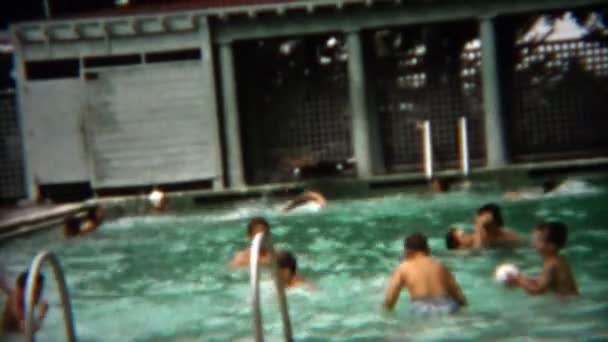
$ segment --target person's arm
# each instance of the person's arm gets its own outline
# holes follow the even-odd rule
[[[4,276],[5,275],[0,274],[0,291],[6,295],[8,297],[10,296],[11,290],[8,284],[8,282]]]
[[[474,234],[464,233],[465,232],[458,234],[458,238],[459,248],[466,249],[473,248],[475,244],[475,238]]]
[[[244,250],[246,251],[241,251],[236,254],[230,262],[229,265],[230,268],[238,268],[242,267],[247,266],[249,260],[248,256],[249,252],[249,250]]]
[[[392,311],[399,297],[402,288],[404,284],[402,276],[399,268],[394,271],[392,276],[388,287],[385,294],[385,299],[383,303],[383,309],[387,311]]]
[[[465,296],[464,295],[453,274],[447,270],[446,270],[448,278],[448,288],[449,294],[458,304],[462,306],[466,306],[467,305],[467,301]]]
[[[532,295],[539,295],[545,293],[549,288],[552,281],[553,275],[553,265],[546,265],[543,270],[543,272],[540,276],[536,277],[528,277],[520,274],[516,275],[510,275],[507,280],[507,284],[517,286],[522,288],[528,293]]]

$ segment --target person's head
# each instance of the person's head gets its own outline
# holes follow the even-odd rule
[[[534,246],[540,254],[557,254],[566,244],[568,235],[567,228],[562,222],[547,222],[537,225],[533,230],[533,244]]]
[[[287,251],[281,251],[277,253],[277,263],[278,267],[279,275],[285,284],[288,284],[291,279],[296,275],[297,271],[297,260],[295,256],[291,252]]]
[[[104,215],[104,211],[102,206],[96,205],[96,206],[89,208],[86,215],[88,220],[89,220],[93,221],[97,223],[101,223],[103,221]]]
[[[63,225],[63,231],[65,236],[69,237],[78,235],[78,234],[80,230],[80,220],[74,217],[69,217],[64,220]]]
[[[270,231],[270,226],[268,222],[264,218],[260,217],[253,217],[248,224],[247,229],[247,233],[248,237],[250,240],[254,238],[258,233],[262,232],[266,233]]]
[[[476,224],[479,224],[489,232],[495,231],[504,226],[504,222],[502,216],[501,211],[498,205],[491,203],[484,205],[478,209],[477,214],[476,220]]]
[[[430,183],[431,191],[434,193],[441,193],[448,192],[450,186],[448,182],[444,179],[439,178],[435,177],[430,178]]]
[[[555,179],[554,179],[551,178],[544,181],[543,181],[542,185],[543,193],[546,193],[544,194],[551,192],[557,188],[559,186],[560,182]]]
[[[420,233],[414,233],[405,238],[404,246],[406,257],[409,257],[419,253],[430,255],[430,251],[428,246],[427,237]]]
[[[458,249],[460,245],[460,242],[458,234],[458,230],[455,228],[451,228],[447,233],[445,237],[446,247],[448,249]]]
[[[37,278],[36,276],[34,283],[35,289],[35,296],[34,300],[36,304],[42,295],[42,291],[44,287],[44,276],[38,272]],[[29,270],[21,273],[18,277],[16,282],[16,286],[17,290],[21,292],[25,297],[25,290],[27,279],[29,275]]]

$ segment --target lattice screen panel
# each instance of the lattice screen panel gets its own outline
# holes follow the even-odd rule
[[[455,168],[458,164],[458,146],[457,123],[459,117],[464,116],[468,119],[470,154],[474,164],[484,163],[485,155],[485,141],[483,135],[483,118],[481,105],[480,50],[477,25],[473,22],[377,30],[366,34],[366,43],[369,53],[366,61],[376,98],[376,104],[383,139],[382,143],[387,170],[393,171],[421,169],[422,157],[421,132],[416,128],[416,123],[425,119],[431,120],[434,161],[437,169]]]
[[[21,134],[19,128],[16,107],[16,100],[14,91],[12,90],[0,90],[0,199],[16,199],[25,197],[23,159]]]
[[[599,25],[589,25],[589,20],[595,14],[591,11],[587,13],[580,13],[578,19],[567,13],[533,17],[526,22],[534,24],[526,31],[521,26],[514,29],[526,33],[515,37],[511,46],[513,53],[510,65],[507,92],[509,108],[507,123],[512,158],[516,160],[533,160],[608,154],[608,135],[604,132],[608,124],[608,117],[604,111],[608,100],[608,31]],[[526,32],[533,32],[542,21],[552,30],[543,36],[531,36]],[[582,30],[570,29],[570,34],[560,31],[560,26],[565,22]],[[587,20],[587,26],[583,26],[580,19]]]
[[[352,157],[350,107],[349,103],[345,47],[341,36],[327,36],[242,42],[236,45],[237,77],[243,146],[247,179],[251,183],[291,180],[290,168],[300,163],[341,162]]]

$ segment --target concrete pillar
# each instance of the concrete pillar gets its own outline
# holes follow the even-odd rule
[[[369,107],[364,65],[363,53],[360,32],[348,32],[347,35],[349,88],[350,101],[352,112],[352,141],[356,163],[357,175],[362,178],[367,178],[383,169],[383,160],[380,145],[380,136],[378,130],[377,120],[369,114],[376,112]]]
[[[240,130],[235,73],[233,51],[231,43],[220,43],[220,68],[221,88],[222,92],[221,96],[222,100],[224,117],[225,148],[227,161],[227,173],[229,186],[232,188],[245,186]]]
[[[499,56],[497,51],[495,22],[494,18],[482,18],[480,26],[481,35],[482,69],[482,79],[483,103],[485,115],[485,128],[487,164],[487,168],[499,168],[507,165],[507,157],[503,119],[503,112],[498,65]]]

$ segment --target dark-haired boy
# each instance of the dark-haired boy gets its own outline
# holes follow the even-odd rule
[[[247,237],[251,242],[257,234],[262,232],[266,234],[270,233],[270,225],[263,217],[256,217],[251,219],[247,226]],[[249,266],[250,260],[250,248],[248,247],[235,254],[229,265],[231,268],[245,267]],[[271,251],[263,246],[260,250],[259,261],[260,265],[269,265],[272,259]]]
[[[475,229],[473,243],[473,247],[486,247],[511,246],[519,242],[519,237],[513,232],[504,227],[504,221],[502,217],[501,211],[498,205],[491,203],[490,204],[486,204],[478,209],[475,221]]]
[[[543,270],[541,275],[537,277],[530,277],[519,274],[510,276],[507,281],[509,285],[521,287],[530,294],[536,295],[551,292],[560,295],[578,295],[578,290],[577,285],[568,262],[564,256],[560,255],[561,249],[565,246],[567,239],[567,228],[562,222],[551,222],[541,224],[535,227],[533,231],[533,244],[538,253],[543,257]]]
[[[297,260],[295,256],[291,252],[287,251],[281,251],[277,253],[277,260],[278,274],[282,281],[285,288],[292,288],[304,286],[309,285],[307,281],[300,276],[297,269]]]
[[[407,237],[404,243],[405,259],[394,271],[385,295],[383,306],[386,310],[392,310],[396,303],[403,288],[408,290],[412,304],[412,311],[417,314],[435,314],[456,312],[460,307],[466,305],[466,299],[462,292],[453,275],[446,267],[431,256],[426,237],[422,234],[416,233]]]
[[[1,333],[16,333],[25,331],[25,316],[26,284],[28,276],[28,272],[23,272],[18,277],[15,288],[12,292],[9,299],[5,304],[2,316],[2,325],[0,329]],[[35,294],[34,303],[39,306],[39,317],[35,322],[34,330],[38,330],[42,321],[46,315],[48,308],[48,304],[44,301],[40,301],[40,299],[44,285],[44,277],[39,273],[35,280]]]

